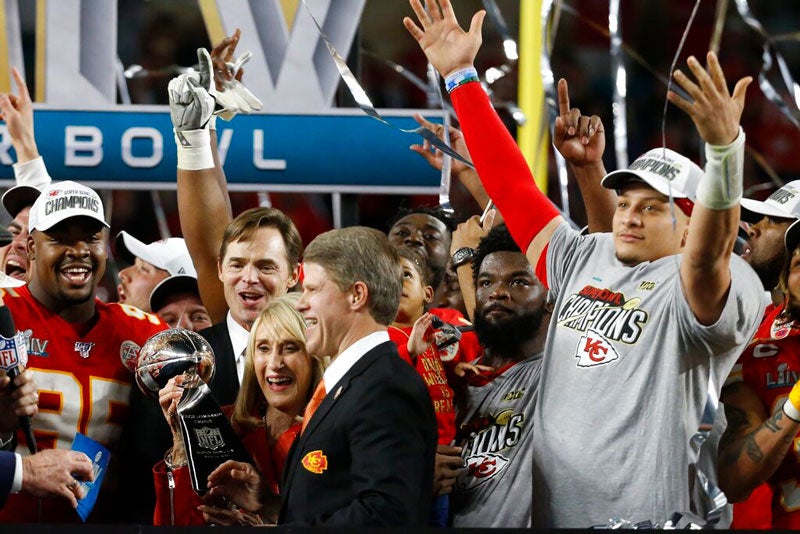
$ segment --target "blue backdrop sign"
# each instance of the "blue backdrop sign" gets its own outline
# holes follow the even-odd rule
[[[436,192],[440,175],[407,146],[422,142],[422,137],[397,131],[365,115],[358,109],[332,110],[324,115],[277,114],[237,116],[232,122],[217,121],[219,145],[228,182],[232,190],[344,192]],[[155,189],[175,188],[176,152],[168,109],[164,106],[119,106],[111,110],[92,111],[58,110],[38,107],[35,112],[37,143],[50,173],[55,180],[72,179],[100,188]],[[0,124],[0,186],[13,186],[13,164],[15,157],[5,124]],[[412,109],[397,113],[382,111],[387,121],[399,128],[416,128]]]

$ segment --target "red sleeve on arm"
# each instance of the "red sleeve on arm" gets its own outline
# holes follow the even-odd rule
[[[473,161],[484,188],[502,215],[512,236],[524,254],[534,237],[554,218],[560,215],[557,209],[537,187],[527,163],[512,137],[493,108],[486,93],[477,81],[458,86],[450,95]]]
[[[544,285],[545,288],[549,290],[549,287],[547,279],[547,260],[546,262],[547,255],[547,251],[549,247],[549,242],[544,248],[535,267],[535,273],[540,282]]]

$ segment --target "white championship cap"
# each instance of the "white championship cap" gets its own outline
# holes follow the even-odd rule
[[[755,223],[764,216],[791,219],[800,219],[800,180],[795,180],[784,185],[769,196],[766,200],[762,201],[744,198],[741,199],[742,215],[742,219]]]
[[[606,188],[619,190],[624,184],[632,180],[644,182],[661,194],[678,198],[687,198],[694,202],[698,185],[704,173],[700,167],[689,159],[670,149],[662,148],[656,148],[645,153],[629,165],[628,169],[614,171],[605,176],[600,183]]]
[[[52,183],[45,187],[30,209],[29,226],[30,231],[36,230],[44,232],[61,222],[67,219],[75,217],[89,217],[99,222],[106,227],[110,226],[105,220],[103,204],[99,196],[93,189],[73,181],[63,181]]]
[[[137,257],[160,269],[166,270],[170,275],[185,274],[191,274],[196,277],[196,273],[184,239],[175,237],[161,240],[146,244],[122,230],[116,237],[115,246],[117,254],[132,265]]]

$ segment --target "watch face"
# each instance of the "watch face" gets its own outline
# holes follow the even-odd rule
[[[470,248],[466,247],[462,247],[455,251],[452,258],[452,262],[454,267],[458,267],[466,263],[471,260],[474,255],[474,250]]]

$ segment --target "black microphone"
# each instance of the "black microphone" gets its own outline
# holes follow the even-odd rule
[[[14,379],[21,374],[18,366],[27,364],[27,350],[24,339],[16,334],[16,329],[9,309],[5,306],[0,306],[0,368],[4,368],[11,381],[9,387],[11,392],[17,387],[14,383]],[[30,416],[19,416],[19,422],[24,432],[30,453],[34,455],[37,451],[36,440],[32,429]]]

